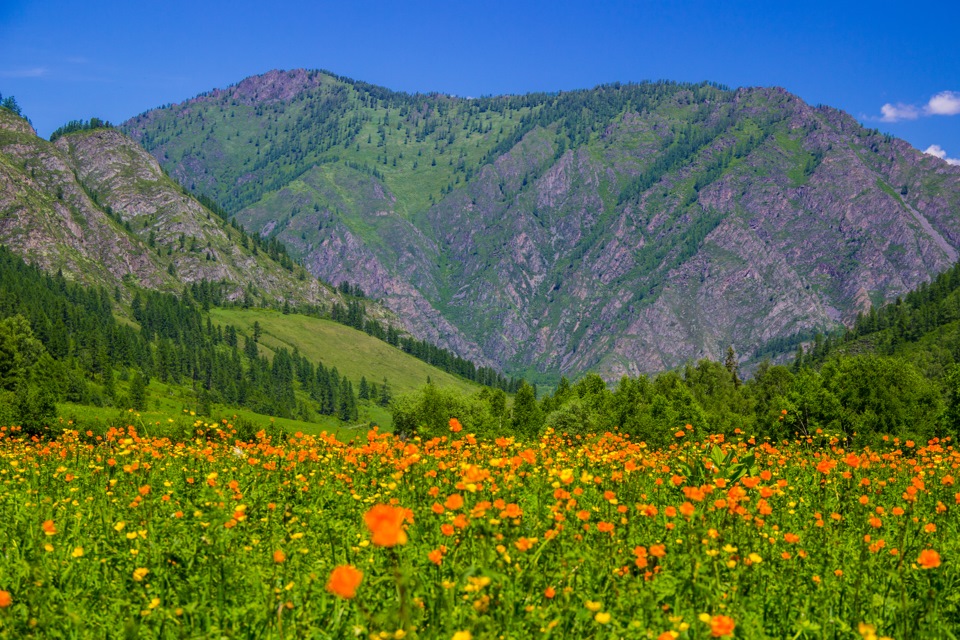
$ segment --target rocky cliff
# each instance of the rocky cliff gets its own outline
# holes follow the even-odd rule
[[[339,295],[298,267],[285,268],[266,254],[241,245],[242,233],[203,207],[163,172],[156,160],[129,138],[113,128],[80,131],[61,136],[54,144],[38,138],[27,122],[0,108],[0,241],[30,261],[52,271],[61,270],[68,278],[111,288],[129,285],[180,292],[184,285],[203,280],[227,283],[229,297],[240,297],[246,292],[266,302],[318,303],[339,300]]]

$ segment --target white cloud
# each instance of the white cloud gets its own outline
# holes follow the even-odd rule
[[[926,113],[932,115],[956,115],[960,114],[960,92],[944,91],[937,94],[931,98],[925,108]]]
[[[926,154],[931,155],[943,160],[951,165],[960,166],[960,159],[952,158],[947,157],[947,153],[943,148],[935,144],[927,148],[924,152]]]
[[[32,68],[7,70],[0,71],[0,77],[15,78],[21,78],[42,77],[48,73],[48,69],[44,67],[36,67]]]
[[[920,107],[913,104],[899,103],[886,103],[880,108],[881,114],[880,118],[864,116],[865,119],[893,123],[908,120],[915,120],[922,116],[925,117],[937,115],[949,116],[954,115],[960,115],[960,92],[950,91],[942,91],[931,97],[926,104]]]
[[[893,104],[887,103],[881,107],[882,117],[879,119],[884,122],[897,122],[903,120],[914,120],[918,118],[920,113],[916,106],[902,103]]]

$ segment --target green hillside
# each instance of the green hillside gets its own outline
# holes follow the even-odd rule
[[[477,390],[479,386],[440,370],[384,342],[357,330],[329,320],[259,309],[217,308],[210,311],[210,318],[215,324],[232,325],[247,335],[252,334],[254,323],[258,321],[262,329],[261,346],[271,349],[283,347],[291,350],[296,347],[308,360],[321,362],[328,367],[336,367],[340,373],[356,383],[364,376],[369,382],[382,383],[386,377],[393,394],[409,393],[426,384],[428,379],[437,386],[449,386],[461,391],[470,392]]]
[[[960,257],[960,171],[894,138],[866,129],[837,109],[809,105],[782,89],[657,82],[605,85],[586,90],[478,98],[403,94],[317,70],[273,71],[131,119],[121,127],[190,191],[214,198],[251,233],[281,242],[314,275],[334,284],[347,280],[400,316],[411,333],[473,361],[547,384],[596,369],[608,382],[627,375],[671,369],[703,356],[719,358],[730,344],[746,358],[758,345],[851,325],[857,312],[904,294],[948,267]]]

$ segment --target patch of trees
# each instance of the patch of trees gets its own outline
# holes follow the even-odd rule
[[[735,357],[724,363],[707,360],[652,377],[624,377],[611,389],[597,374],[589,374],[573,384],[563,377],[553,394],[537,400],[531,388],[523,384],[510,408],[488,390],[469,396],[428,386],[414,394],[399,397],[394,405],[394,425],[401,432],[431,437],[447,434],[446,419],[458,417],[467,432],[492,435],[538,436],[548,429],[573,435],[619,430],[656,447],[675,441],[677,431],[731,435],[738,434],[776,440],[827,433],[869,442],[883,434],[920,440],[960,433],[960,373],[956,373],[946,388],[925,377],[917,367],[901,359],[872,354],[831,358],[819,370],[804,366],[798,369],[763,362],[752,379],[740,382]]]
[[[222,285],[200,282],[186,288],[182,297],[150,291],[136,293],[130,307],[139,329],[117,321],[113,313],[114,300],[103,288],[88,288],[67,281],[60,272],[52,277],[29,265],[5,248],[0,247],[0,422],[37,431],[54,420],[56,401],[146,409],[146,390],[152,380],[191,387],[202,413],[209,414],[213,402],[242,407],[270,415],[311,420],[318,414],[334,415],[344,420],[357,420],[358,410],[354,383],[321,363],[313,363],[295,350],[275,349],[272,361],[260,352],[258,326],[251,335],[242,335],[232,326],[215,326],[202,315],[198,299],[207,305],[222,300]],[[390,389],[385,380],[382,385],[366,385],[366,394],[372,402],[390,401]],[[130,381],[126,396],[118,390],[117,377]]]
[[[385,325],[377,320],[367,316],[364,304],[358,300],[348,300],[346,306],[336,303],[332,306],[331,317],[334,321],[357,329],[386,342],[423,361],[444,371],[485,386],[492,387],[514,394],[522,382],[516,378],[507,378],[495,370],[489,367],[478,366],[471,361],[456,355],[448,350],[410,336],[404,336],[392,325]]]
[[[52,142],[65,135],[80,131],[86,131],[100,129],[109,129],[115,127],[110,122],[94,117],[89,120],[72,120],[55,130],[50,136],[49,140]]]
[[[29,123],[29,118],[26,117],[16,99],[14,96],[10,95],[4,98],[1,92],[0,95],[0,107],[9,111],[20,117],[26,119]]]

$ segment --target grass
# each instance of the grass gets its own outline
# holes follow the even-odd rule
[[[362,377],[381,385],[385,377],[393,395],[412,392],[426,384],[428,377],[436,386],[451,387],[469,393],[479,389],[478,385],[443,371],[365,333],[335,322],[296,314],[286,315],[272,310],[232,309],[211,309],[210,318],[216,324],[231,324],[243,333],[252,334],[254,322],[259,322],[263,332],[260,344],[267,349],[273,350],[283,347],[291,350],[295,347],[306,357],[315,362],[321,362],[328,368],[335,367],[356,386]]]
[[[189,386],[167,384],[153,379],[147,387],[147,409],[142,411],[112,406],[96,406],[66,402],[58,403],[58,419],[55,427],[70,427],[83,431],[90,430],[100,434],[112,427],[121,428],[132,425],[142,432],[155,436],[178,432],[192,424],[197,418],[217,422],[225,419],[232,423],[244,423],[256,429],[278,427],[291,434],[299,432],[316,436],[324,432],[349,440],[373,425],[379,426],[382,431],[390,431],[393,422],[390,409],[362,401],[358,404],[359,418],[356,424],[346,424],[335,417],[316,414],[316,421],[308,421],[278,417],[258,413],[244,408],[213,403],[209,415],[200,415],[196,395]],[[116,382],[117,396],[126,397],[126,383]]]

